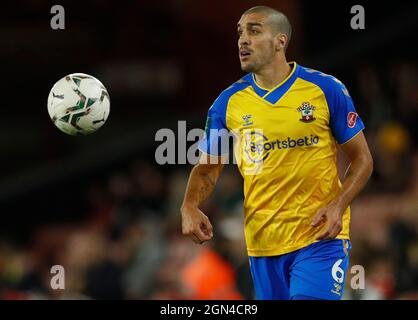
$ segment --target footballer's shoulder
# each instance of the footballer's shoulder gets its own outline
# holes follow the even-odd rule
[[[248,74],[246,75],[235,82],[225,89],[222,93],[223,94],[227,94],[225,95],[231,94],[231,95],[246,88],[247,87],[251,84],[250,79],[249,81],[250,74]]]
[[[211,108],[220,109],[225,109],[229,101],[232,96],[240,91],[244,90],[246,88],[250,85],[250,83],[248,79],[248,75],[246,75],[235,82],[221,92],[214,102]]]
[[[318,86],[325,92],[336,90],[340,91],[341,90],[346,91],[345,85],[338,79],[334,76],[317,70],[305,67],[300,67],[299,77],[302,79],[312,83]]]

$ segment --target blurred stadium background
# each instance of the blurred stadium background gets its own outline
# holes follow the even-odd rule
[[[57,3],[39,0],[24,0],[0,4],[0,54],[2,98],[2,113],[0,117],[0,146],[2,153],[0,164],[0,299],[254,299],[243,236],[241,178],[233,165],[226,168],[212,197],[202,207],[215,225],[215,240],[199,247],[181,236],[179,209],[190,169],[189,165],[157,165],[153,156],[158,143],[153,140],[159,128],[177,128],[177,120],[186,120],[188,128],[203,128],[207,109],[220,92],[241,76],[236,47],[236,23],[244,10],[258,4],[270,5],[286,13],[293,24],[294,34],[288,53],[288,60],[335,75],[346,84],[366,125],[366,135],[374,156],[375,170],[367,187],[352,205],[351,235],[352,239],[351,265],[363,265],[366,273],[365,290],[351,290],[349,276],[344,299],[418,299],[418,58],[416,35],[418,31],[418,5],[411,0],[392,3],[342,1],[331,3],[312,1],[200,1],[184,0],[115,2],[87,0],[79,3],[64,1]],[[46,101],[50,88],[61,77],[72,72],[84,72],[99,78],[109,90],[111,101],[110,117],[102,129],[89,137],[69,137],[58,131],[47,116]],[[50,7],[61,3],[66,11],[66,30],[54,31],[50,29]],[[64,265],[66,272],[66,290],[50,290],[50,267],[56,264]],[[350,29],[350,7],[362,3],[366,13],[366,30]]]

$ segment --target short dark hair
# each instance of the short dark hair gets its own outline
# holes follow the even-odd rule
[[[286,15],[279,11],[270,7],[266,6],[255,6],[245,11],[243,15],[254,13],[259,13],[267,15],[273,28],[273,32],[276,34],[280,32],[286,35],[288,39],[285,48],[286,49],[291,38],[292,32],[292,28],[289,20]]]

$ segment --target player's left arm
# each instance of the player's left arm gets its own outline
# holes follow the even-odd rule
[[[340,191],[334,200],[325,207],[320,209],[312,221],[311,226],[315,227],[321,224],[325,220],[327,223],[325,230],[317,237],[318,240],[333,239],[342,231],[342,220],[343,214],[353,200],[363,188],[367,182],[373,170],[373,161],[365,136],[361,130],[359,133],[346,143],[339,145],[348,158],[350,163],[348,168]]]
[[[343,225],[342,221],[344,212],[359,192],[362,190],[370,176],[373,168],[373,161],[365,137],[363,133],[364,125],[356,112],[353,101],[347,89],[342,82],[331,76],[329,77],[324,77],[328,80],[323,87],[330,113],[330,128],[335,139],[348,159],[349,165],[342,187],[339,192],[332,201],[318,211],[312,222],[312,226],[316,227],[326,222],[326,225],[322,233],[318,236],[318,240],[335,238],[341,232]]]

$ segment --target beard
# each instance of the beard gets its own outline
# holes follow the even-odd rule
[[[242,71],[250,73],[250,72],[255,73],[258,69],[259,71],[259,67],[257,63],[253,62],[254,63],[248,63],[243,65],[241,62],[241,69]]]

